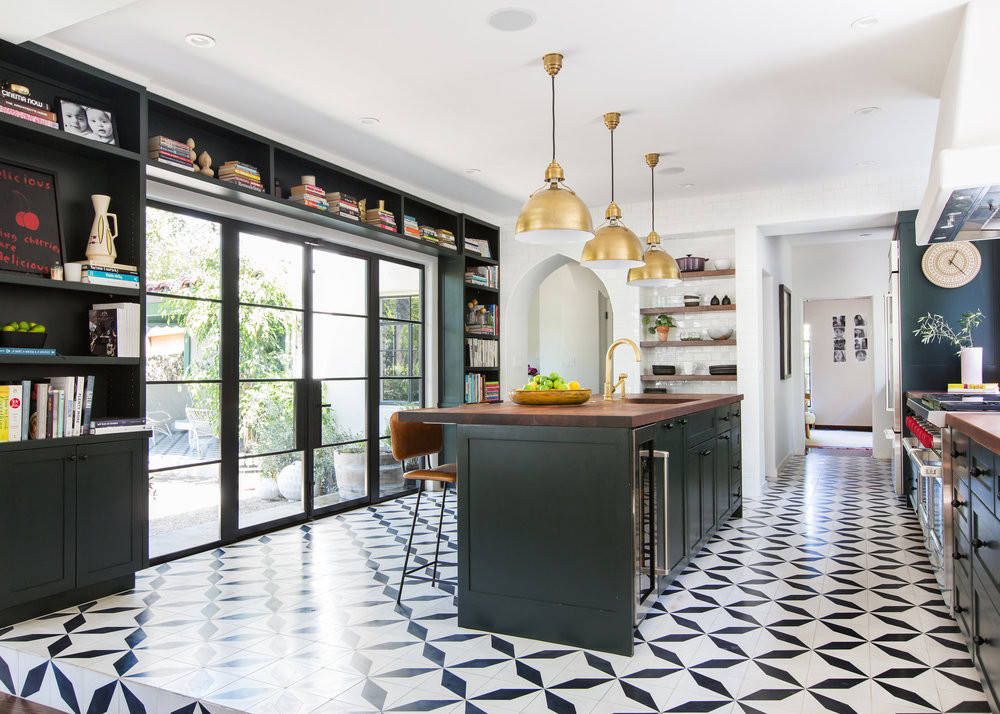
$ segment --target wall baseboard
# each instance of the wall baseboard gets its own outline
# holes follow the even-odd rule
[[[816,424],[811,427],[812,429],[819,430],[840,430],[849,431],[870,432],[874,431],[871,426],[836,425],[822,425]]]

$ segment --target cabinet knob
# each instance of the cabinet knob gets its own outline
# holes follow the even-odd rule
[[[954,613],[959,614],[966,611],[966,609],[964,606],[955,604],[954,609]]]
[[[687,425],[688,421],[687,419],[680,419],[678,423],[683,426]]]
[[[739,465],[735,465],[732,467],[734,471],[739,471],[741,470],[741,466]]]
[[[64,458],[68,462],[76,463],[80,460],[78,456],[75,454],[68,456]]]
[[[990,640],[979,635],[977,635],[973,638],[973,642],[978,646],[985,646],[990,644]]]
[[[977,466],[972,466],[970,469],[970,474],[975,477],[988,475],[991,471],[991,468],[985,468]]]
[[[718,437],[725,440],[729,440],[730,439],[730,435],[728,434],[723,434]]]
[[[978,538],[973,538],[971,542],[972,547],[977,550],[983,547],[989,546],[989,542],[982,540]]]
[[[953,507],[957,508],[961,508],[967,505],[965,501],[961,501],[961,500],[956,499],[954,500],[953,501]]]
[[[952,558],[957,561],[963,559],[965,556],[961,553],[957,551],[956,551],[952,553]]]
[[[723,421],[729,421],[730,419],[731,418],[727,415],[728,416],[722,416],[720,419]]]
[[[707,449],[699,453],[702,456],[707,456],[712,454],[712,450],[711,449]]]
[[[952,459],[953,458],[958,458],[963,457],[965,456],[965,452],[960,452],[957,448],[953,448],[951,452]]]
[[[668,429],[668,430],[672,429],[676,426],[675,425],[673,421],[672,421],[665,423],[664,428]]]

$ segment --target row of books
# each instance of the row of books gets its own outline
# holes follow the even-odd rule
[[[140,322],[140,307],[138,303],[120,303],[93,304],[88,316],[90,354],[96,356],[132,358],[139,357],[142,334],[142,326]]]
[[[147,144],[148,156],[151,160],[178,168],[193,171],[195,167],[191,156],[192,150],[187,144],[161,135],[157,135],[149,139]]]
[[[58,438],[90,433],[91,412],[95,377],[91,376],[53,377],[46,381],[33,382],[28,380],[11,384],[0,384],[0,442],[24,441],[30,439]]]
[[[385,208],[384,200],[380,200],[377,208],[366,209],[363,218],[365,223],[376,228],[392,232],[398,232],[395,217],[393,213]]]
[[[474,267],[467,267],[465,274],[465,282],[470,285],[480,286],[494,288],[498,288],[499,270],[498,266],[478,266]]]
[[[480,305],[481,312],[477,312],[475,322],[467,322],[465,329],[466,334],[472,335],[499,336],[499,319],[497,305],[494,304]]]
[[[0,90],[0,113],[15,117],[33,123],[55,129],[59,128],[58,116],[51,109],[50,105],[26,94],[27,88],[23,87],[24,92],[16,90],[22,86],[7,83]]]
[[[499,381],[487,379],[482,374],[465,374],[464,399],[466,403],[495,402],[500,402],[500,385]]]
[[[1000,394],[1000,384],[996,383],[981,383],[977,384],[969,383],[949,383],[947,386],[948,393],[970,395],[995,395]]]
[[[317,209],[325,212],[329,211],[330,204],[326,196],[324,189],[316,185],[313,177],[307,177],[303,176],[300,184],[292,186],[290,192],[290,200],[295,203]]]
[[[465,238],[464,242],[465,248],[465,252],[487,258],[492,258],[490,246],[488,241],[484,239]]]
[[[476,368],[494,368],[498,365],[499,359],[499,341],[485,340],[473,338],[468,338],[465,340],[466,346],[466,366]]]
[[[338,191],[326,193],[326,198],[329,204],[329,212],[340,217],[355,221],[360,221],[360,214],[358,201],[355,197]]]
[[[81,263],[81,282],[98,285],[134,288],[138,290],[140,282],[137,266],[116,263],[108,264],[98,264],[85,261]]]
[[[220,181],[258,192],[264,191],[261,175],[257,167],[238,161],[228,161],[220,165],[217,176]]]

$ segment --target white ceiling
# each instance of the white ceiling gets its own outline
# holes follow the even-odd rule
[[[487,25],[486,17],[506,0],[369,0],[365,2],[286,3],[273,0],[141,0],[41,38],[42,44],[79,51],[131,70],[155,88],[242,116],[289,138],[325,148],[354,162],[497,214],[510,215],[540,182],[549,156],[549,94],[540,56],[550,50],[567,55],[558,80],[558,155],[570,182],[591,206],[608,202],[608,134],[601,121],[603,111],[624,112],[616,137],[618,201],[637,201],[648,196],[648,171],[640,155],[650,151],[670,152],[659,167],[686,166],[683,175],[660,174],[658,189],[665,195],[715,194],[795,182],[878,172],[928,171],[941,81],[959,23],[962,0],[641,0],[550,2],[510,0],[535,12],[538,23],[523,32],[503,34]],[[183,39],[190,32],[208,33],[218,40],[213,49],[193,49]],[[851,30],[851,22],[862,16],[877,16],[879,24],[865,31]],[[875,105],[883,110],[867,118],[855,115],[855,109]],[[382,122],[375,128],[359,124],[362,116],[377,116]],[[464,173],[469,167],[483,171],[472,178]]]

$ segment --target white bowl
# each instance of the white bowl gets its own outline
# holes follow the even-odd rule
[[[729,339],[733,333],[733,328],[708,328],[708,336],[713,340],[724,340]]]
[[[713,265],[716,270],[728,270],[732,268],[733,262],[730,258],[713,258],[712,261]]]

